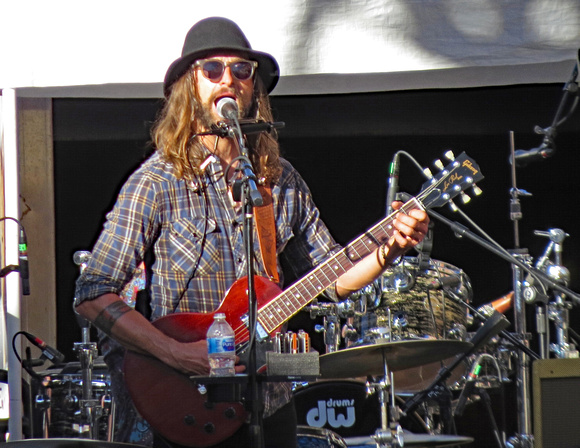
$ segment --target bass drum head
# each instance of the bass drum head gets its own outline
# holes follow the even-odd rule
[[[296,387],[294,391],[294,398],[296,409],[298,425],[308,427],[326,429],[336,433],[344,438],[374,434],[377,429],[381,428],[381,410],[379,402],[378,393],[368,394],[364,380],[352,379],[353,380],[327,381],[320,381]],[[401,417],[400,422],[402,427],[414,432],[425,432],[425,424],[416,414],[406,417]]]
[[[367,396],[366,388],[363,382],[352,380],[342,381],[322,381],[309,384],[295,390],[294,396],[298,421],[298,425],[329,430],[335,432],[343,437],[361,436],[371,434],[381,426],[379,402],[377,395]]]
[[[343,438],[334,432],[327,429],[299,425],[297,428],[297,448],[348,448]]]

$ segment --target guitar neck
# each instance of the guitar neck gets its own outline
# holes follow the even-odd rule
[[[258,319],[266,331],[271,334],[317,296],[330,286],[343,274],[363,258],[388,241],[395,231],[393,224],[396,214],[400,212],[407,213],[414,209],[423,209],[422,204],[414,197],[404,204],[400,210],[394,212],[376,224],[347,246],[311,271],[304,277],[296,282],[265,305],[260,309]]]

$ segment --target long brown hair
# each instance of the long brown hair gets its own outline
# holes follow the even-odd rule
[[[201,174],[200,165],[207,156],[201,143],[195,136],[199,128],[197,124],[201,115],[201,105],[193,77],[193,71],[189,70],[172,85],[170,95],[160,113],[151,131],[153,141],[157,150],[161,152],[165,159],[174,166],[178,178],[192,178]],[[248,137],[249,156],[258,177],[263,177],[269,182],[275,182],[279,177],[282,170],[279,147],[277,136],[274,130],[272,134],[264,132]],[[263,121],[272,122],[273,118],[269,98],[260,76],[255,76],[253,101],[250,111],[250,116]]]

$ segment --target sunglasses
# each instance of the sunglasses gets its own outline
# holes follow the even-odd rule
[[[256,61],[242,60],[244,59],[232,61],[225,63],[221,60],[217,59],[202,59],[196,61],[193,65],[194,68],[201,68],[204,77],[213,82],[218,82],[222,77],[226,67],[229,67],[232,75],[239,81],[246,81],[252,77],[258,64]]]

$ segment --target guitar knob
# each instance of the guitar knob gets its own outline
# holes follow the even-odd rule
[[[231,419],[235,418],[236,414],[236,410],[232,407],[228,407],[224,412],[225,417],[229,419]]]
[[[215,425],[212,423],[206,423],[204,426],[204,430],[207,434],[211,434],[215,432]]]
[[[184,423],[188,426],[193,426],[195,423],[195,417],[192,415],[186,415],[184,418]]]

